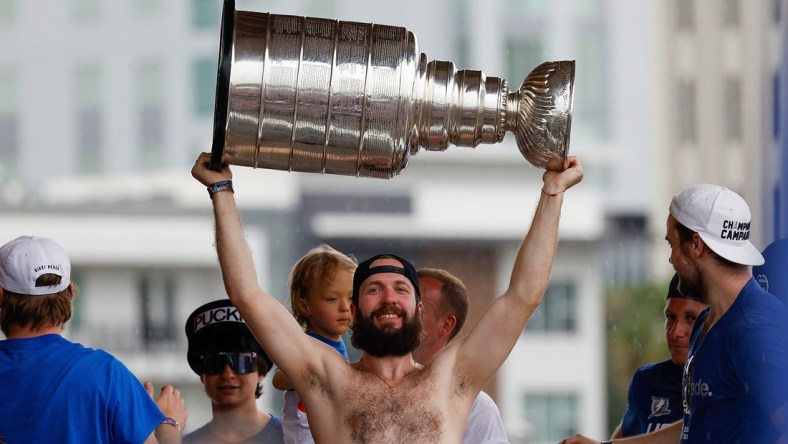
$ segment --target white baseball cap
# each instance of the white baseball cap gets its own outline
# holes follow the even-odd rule
[[[71,267],[67,253],[60,245],[48,238],[29,236],[22,236],[0,247],[0,287],[10,292],[25,295],[44,295],[53,294],[64,290],[69,286]],[[54,274],[62,277],[59,285],[36,287],[36,281],[42,274]]]
[[[697,232],[710,249],[722,257],[734,263],[745,265],[761,265],[765,262],[763,256],[749,241],[750,234],[751,212],[746,202],[738,194],[724,187],[708,184],[697,184],[684,189],[673,197],[670,206],[670,214],[680,223],[691,230]]]

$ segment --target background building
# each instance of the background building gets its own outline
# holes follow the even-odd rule
[[[785,218],[781,217],[784,181],[781,164],[784,160],[781,129],[784,112],[778,98],[784,94],[784,64],[785,2],[781,0],[746,2],[738,0],[677,0],[666,2],[651,2],[654,20],[653,55],[658,72],[652,92],[654,126],[663,129],[654,133],[656,148],[653,152],[655,172],[654,181],[658,196],[651,217],[652,236],[659,245],[664,227],[665,207],[671,196],[687,185],[699,182],[721,184],[742,195],[749,204],[753,214],[752,242],[761,249],[773,240],[786,235]],[[669,266],[666,261],[656,260],[655,271]],[[666,247],[656,247],[657,256],[666,257]]]
[[[786,94],[783,64],[785,1],[676,0],[642,3],[619,0],[457,0],[374,2],[347,0],[237,1],[236,9],[322,17],[403,26],[414,32],[427,59],[452,60],[459,68],[478,69],[516,85],[542,60],[577,60],[571,153],[581,156],[587,172],[584,184],[568,193],[561,225],[559,251],[548,294],[508,361],[486,389],[498,402],[513,442],[555,442],[578,431],[601,438],[607,434],[604,293],[607,288],[670,276],[663,224],[671,195],[698,180],[723,184],[745,196],[756,217],[753,241],[760,247],[786,233],[785,148],[780,129]],[[80,293],[67,336],[118,355],[140,377],[183,388],[190,411],[190,430],[209,418],[209,402],[185,361],[185,317],[204,301],[225,297],[214,253],[210,207],[205,191],[189,177],[196,153],[210,149],[221,7],[220,0],[24,0],[0,1],[0,243],[25,233],[52,236],[71,252]],[[362,258],[382,250],[394,250],[425,266],[445,267],[462,278],[473,294],[471,324],[493,297],[505,289],[513,259],[537,201],[541,172],[522,159],[510,134],[502,144],[417,153],[401,176],[383,180],[235,168],[236,191],[263,289],[284,299],[289,266],[319,241]],[[268,386],[262,403],[274,412],[279,408],[280,394]]]

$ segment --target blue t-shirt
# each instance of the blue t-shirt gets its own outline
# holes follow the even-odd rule
[[[69,341],[56,333],[29,338],[0,340],[0,429],[0,441],[8,444],[51,443],[97,444],[104,443],[142,443],[165,417],[134,375],[119,361],[104,351],[91,349]]]
[[[621,429],[624,437],[653,432],[665,426],[681,419],[683,414],[681,388],[682,368],[669,359],[658,363],[653,363],[642,366],[635,372],[628,390],[628,404],[622,420]]]
[[[701,337],[709,309],[704,310],[695,322],[691,336],[689,352],[683,375],[684,409],[682,443],[774,443],[780,434],[770,418],[771,414],[781,407],[788,409],[788,310],[778,299],[763,291],[754,279],[750,279],[731,306],[705,336]]]
[[[324,337],[319,334],[311,332],[307,332],[307,335],[331,346],[337,350],[345,359],[345,360],[349,360],[349,358],[344,341],[341,339],[338,341],[334,341]]]
[[[281,418],[271,415],[271,419],[261,431],[249,438],[243,441],[233,442],[223,440],[215,436],[210,429],[208,424],[184,436],[182,442],[184,444],[278,444],[283,444],[283,436]]]

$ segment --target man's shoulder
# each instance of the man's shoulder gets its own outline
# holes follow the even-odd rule
[[[788,319],[788,307],[773,295],[763,290],[754,280],[750,280],[741,291],[735,302],[739,307],[742,313],[742,318],[746,324],[754,326],[761,325],[766,321],[777,321],[778,324],[784,325],[785,319]]]
[[[646,364],[638,368],[637,372],[648,373],[653,373],[673,371],[678,368],[682,368],[676,364],[670,359],[667,359],[662,361]]]
[[[29,352],[38,353],[45,353],[53,359],[67,359],[72,362],[80,362],[84,360],[91,360],[92,362],[107,361],[117,361],[117,359],[107,352],[99,349],[92,349],[78,342],[71,341],[58,334],[47,334],[28,338],[9,339],[2,341],[3,348],[15,350],[25,353]]]
[[[659,371],[661,366],[659,365],[663,362],[654,362],[645,364],[637,368],[634,373],[633,378],[634,379],[638,378],[647,377]]]
[[[682,367],[674,363],[669,359],[663,361],[646,364],[638,368],[634,373],[631,384],[636,386],[649,384],[653,381],[662,381],[672,378],[670,377],[680,376],[682,371]]]
[[[740,293],[732,305],[710,331],[709,337],[718,339],[723,344],[742,347],[746,349],[754,346],[754,350],[759,350],[768,343],[785,344],[776,346],[788,350],[788,308],[774,296],[764,291],[754,280],[750,280]]]

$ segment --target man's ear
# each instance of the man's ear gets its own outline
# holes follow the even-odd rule
[[[441,328],[443,334],[448,337],[454,330],[457,324],[457,319],[455,315],[451,314],[446,317],[442,325],[442,330]]]
[[[708,248],[703,240],[697,232],[693,233],[691,241],[689,243],[690,251],[694,257],[700,257],[703,253]]]

